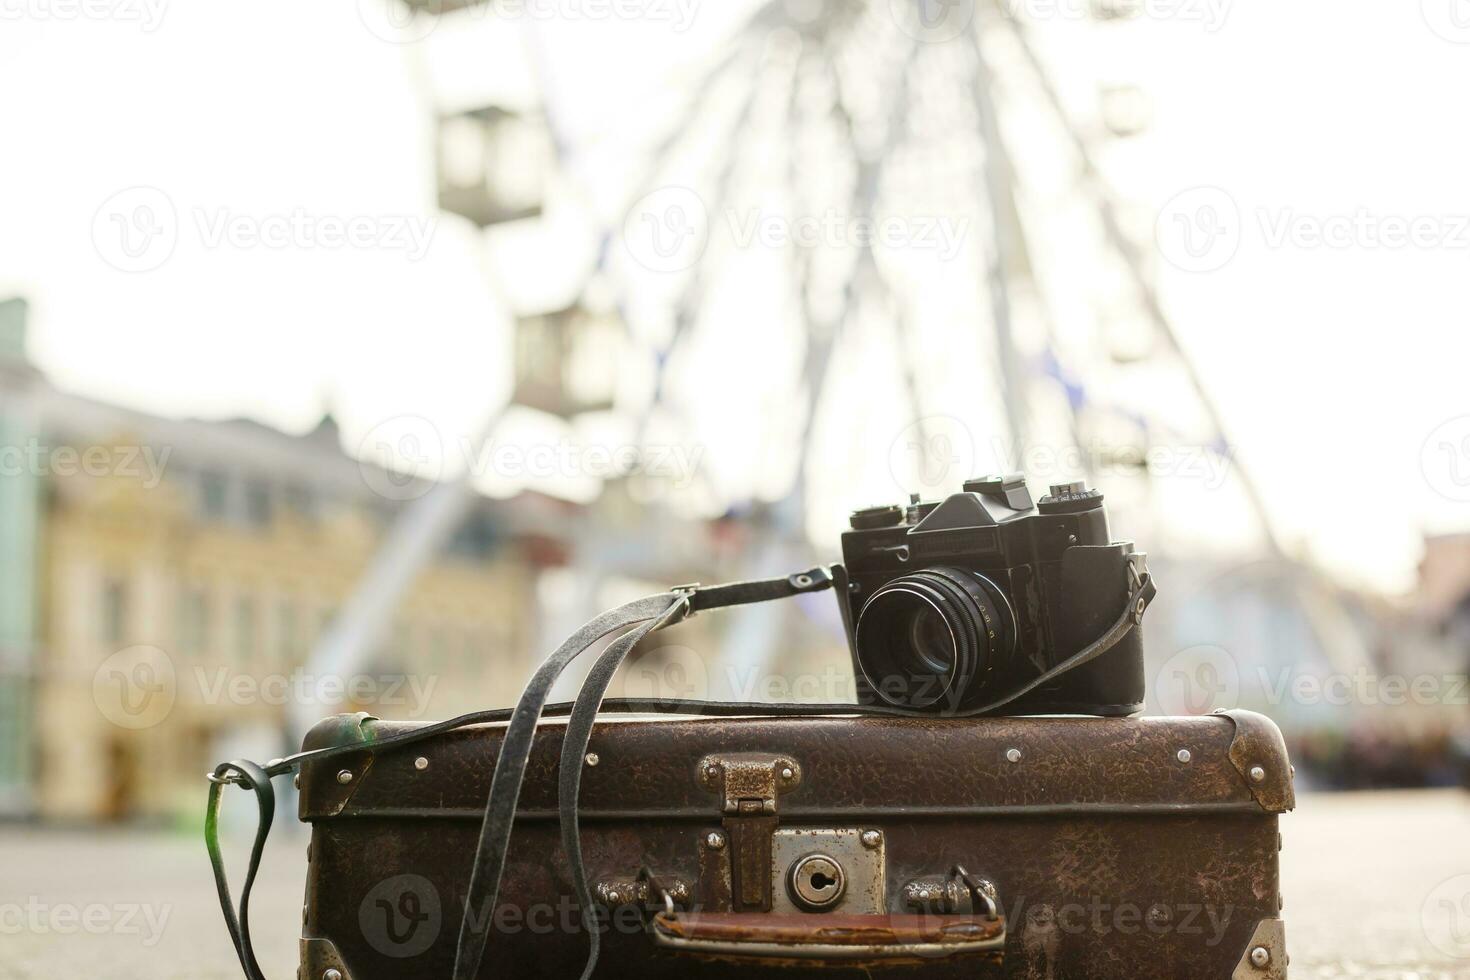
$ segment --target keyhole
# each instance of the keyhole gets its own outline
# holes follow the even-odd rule
[[[833,858],[824,854],[810,854],[795,862],[788,873],[787,884],[795,904],[808,911],[819,911],[833,907],[841,901],[846,888],[845,875],[841,865]]]

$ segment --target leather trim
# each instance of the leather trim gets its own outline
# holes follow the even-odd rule
[[[1217,711],[1235,724],[1235,735],[1229,748],[1229,758],[1259,805],[1269,813],[1282,813],[1295,809],[1294,770],[1289,761],[1283,736],[1274,722],[1259,713],[1240,709]],[[1252,771],[1259,768],[1263,776],[1259,780],[1252,777]]]

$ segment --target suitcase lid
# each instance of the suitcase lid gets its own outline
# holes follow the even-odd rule
[[[1292,773],[1280,732],[1271,720],[1247,710],[1174,718],[889,718],[844,716],[715,718],[606,716],[595,728],[584,764],[579,810],[583,821],[603,819],[709,820],[721,813],[720,789],[701,777],[711,758],[767,756],[792,772],[778,795],[782,820],[881,814],[914,818],[972,813],[988,815],[1113,811],[1144,812],[1243,810],[1276,814],[1294,808]],[[505,724],[472,725],[408,746],[302,763],[300,815],[303,820],[358,816],[480,819]],[[557,820],[557,775],[564,720],[547,718],[538,730],[521,794],[518,820]],[[305,740],[305,749],[371,743],[428,723],[387,721],[357,714],[333,716],[314,727]]]

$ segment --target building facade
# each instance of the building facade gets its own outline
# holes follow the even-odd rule
[[[288,712],[303,701],[323,715],[362,709],[380,717],[433,718],[513,701],[532,666],[537,580],[545,563],[564,552],[554,539],[570,505],[530,494],[504,501],[477,499],[446,547],[416,579],[396,610],[393,626],[367,663],[349,677],[310,676],[308,655],[352,592],[401,504],[375,493],[368,466],[345,452],[330,417],[307,435],[287,435],[252,422],[177,420],[146,415],[59,391],[23,363],[21,330],[12,323],[0,410],[0,443],[6,454],[0,493],[0,812],[55,820],[168,819],[195,815],[202,776],[218,759],[241,753],[266,758],[289,752]]]

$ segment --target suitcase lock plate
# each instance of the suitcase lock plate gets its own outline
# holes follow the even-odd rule
[[[773,840],[778,824],[777,800],[779,795],[794,788],[801,780],[801,767],[788,756],[766,753],[746,752],[706,756],[700,763],[700,778],[704,786],[721,794],[723,825],[728,842],[732,912],[769,912],[773,906],[771,873]]]

